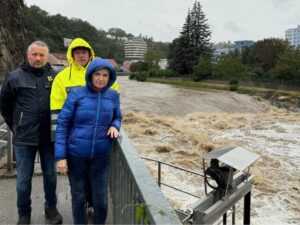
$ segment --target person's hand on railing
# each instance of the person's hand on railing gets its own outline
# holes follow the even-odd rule
[[[65,159],[61,160],[58,160],[57,163],[57,172],[61,173],[62,175],[66,175],[68,171],[67,160]]]
[[[118,138],[120,136],[120,132],[114,127],[113,126],[109,128],[107,135],[109,136],[109,134],[111,138]]]

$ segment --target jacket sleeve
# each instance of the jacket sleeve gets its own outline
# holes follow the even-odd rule
[[[55,140],[55,134],[57,126],[57,122],[58,116],[63,106],[65,100],[63,87],[58,75],[56,77],[53,82],[51,90],[50,100],[51,120],[51,141],[54,142]]]
[[[0,107],[1,113],[6,123],[10,129],[11,130],[12,130],[13,124],[13,115],[15,100],[15,91],[16,91],[14,87],[13,82],[11,78],[10,73],[8,73],[5,78],[5,80],[1,89],[0,102]]]
[[[122,114],[120,108],[120,98],[119,94],[116,94],[116,101],[115,103],[116,105],[114,109],[113,116],[113,120],[111,126],[112,126],[118,129],[119,131],[121,127],[122,118]]]
[[[110,88],[116,91],[120,94],[120,91],[119,86],[117,81],[116,80]]]
[[[68,96],[62,109],[59,114],[57,122],[57,126],[55,138],[55,159],[57,160],[66,159],[67,153],[68,144],[68,140],[72,126],[74,114],[75,113],[78,96],[77,95],[74,91],[71,91]]]

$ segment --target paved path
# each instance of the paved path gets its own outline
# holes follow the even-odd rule
[[[8,179],[0,179],[0,224],[16,224],[17,222],[16,195],[16,178],[10,178]],[[31,195],[32,203],[32,218],[31,220],[32,224],[46,224],[49,222],[44,216],[44,202],[43,185],[43,181],[42,176],[34,176],[32,184],[32,197]],[[58,184],[57,188],[58,200],[58,209],[63,216],[63,220],[64,224],[71,224],[73,223],[71,211],[71,199],[69,185],[67,177],[63,176],[58,176]]]

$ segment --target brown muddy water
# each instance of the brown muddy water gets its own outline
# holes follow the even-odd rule
[[[123,126],[141,156],[152,158],[202,173],[202,156],[212,149],[227,146],[241,146],[262,156],[251,168],[251,173],[255,175],[252,196],[252,224],[300,224],[300,218],[300,170],[300,114],[272,107],[268,102],[260,101],[250,96],[221,91],[198,91],[183,89],[161,84],[145,83],[129,80],[125,77],[118,77],[121,89],[121,101],[124,117]],[[162,181],[199,196],[204,196],[203,180],[188,174],[175,171],[166,167],[162,167]],[[196,198],[166,188],[162,188],[164,193],[174,207],[184,210],[189,209],[189,205],[195,202]],[[150,172],[156,177],[157,172],[156,165],[145,161]],[[239,216],[243,212],[238,212]]]

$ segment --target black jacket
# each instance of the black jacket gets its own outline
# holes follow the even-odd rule
[[[9,72],[6,76],[1,90],[0,103],[0,108],[2,116],[9,127],[13,132],[13,143],[19,145],[37,145],[41,143],[50,144],[50,94],[52,82],[56,74],[56,72],[51,68],[50,64],[46,64],[43,68],[37,69],[30,67],[28,63],[24,62],[19,69]]]

